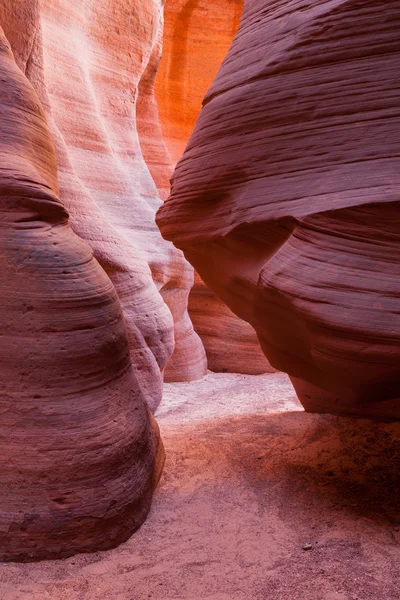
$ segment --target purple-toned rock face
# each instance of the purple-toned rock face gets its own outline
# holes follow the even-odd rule
[[[239,32],[208,94],[194,132],[173,177],[172,194],[157,216],[163,235],[183,250],[206,283],[240,316],[255,326],[265,354],[273,366],[289,373],[303,406],[311,411],[400,416],[400,40],[400,3],[396,0],[333,0],[327,1],[247,0]]]
[[[119,301],[112,283],[95,259],[89,246],[74,234],[69,225],[67,212],[58,198],[57,169],[53,143],[43,111],[33,88],[15,62],[8,43],[0,27],[0,307],[0,363],[1,377],[0,410],[1,499],[0,508],[0,561],[33,560],[65,557],[80,551],[91,551],[109,548],[128,538],[147,516],[153,488],[159,476],[163,455],[157,428],[150,414],[131,366],[127,336]]]

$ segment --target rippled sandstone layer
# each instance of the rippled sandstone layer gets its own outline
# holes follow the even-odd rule
[[[241,27],[222,66],[207,95],[194,132],[172,179],[172,195],[160,210],[158,221],[164,236],[179,246],[207,284],[240,316],[255,327],[266,355],[273,366],[290,374],[301,402],[310,411],[400,416],[400,160],[400,86],[399,2],[333,0],[326,2],[249,0],[245,4]]]
[[[157,425],[151,416],[130,362],[127,334],[118,297],[110,280],[93,256],[92,249],[71,230],[66,209],[58,198],[57,166],[54,145],[42,107],[32,86],[16,64],[8,42],[0,29],[0,267],[0,366],[2,377],[0,400],[1,423],[0,448],[1,456],[0,561],[24,561],[66,557],[73,554],[110,548],[127,539],[142,523],[149,509],[152,492],[160,474],[163,456]]]
[[[158,115],[145,112],[153,101],[151,87],[145,86],[151,66],[158,63],[161,50],[160,42],[163,20],[161,0],[120,1],[100,0],[85,2],[56,0],[34,1],[22,0],[16,4],[4,0],[0,5],[0,21],[10,42],[18,65],[32,83],[44,107],[56,146],[61,199],[69,211],[73,230],[90,244],[96,258],[112,280],[122,305],[127,329],[132,363],[148,401],[153,408],[160,402],[162,374],[166,366],[172,379],[187,380],[202,376],[206,368],[205,354],[200,340],[194,332],[187,313],[187,297],[193,281],[193,270],[184,260],[182,254],[162,239],[154,221],[155,213],[161,203],[157,189],[144,159],[138,129],[145,145],[152,142],[160,147],[158,163],[169,160],[160,139],[154,138]]]

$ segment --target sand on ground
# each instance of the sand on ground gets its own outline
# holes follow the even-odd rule
[[[31,564],[0,564],[0,600],[400,600],[400,423],[377,423],[369,420],[306,414],[298,403],[286,375],[277,373],[263,376],[208,374],[201,382],[168,384],[157,415],[167,453],[165,469],[147,521],[129,541],[115,550],[76,556],[66,560]]]

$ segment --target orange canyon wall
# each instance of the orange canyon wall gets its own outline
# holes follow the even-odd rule
[[[213,3],[206,0],[167,0],[165,7],[165,20],[163,54],[156,81],[156,95],[164,138],[173,163],[178,161],[184,150],[201,108],[203,98],[212,82],[226,54],[239,25],[243,6],[243,0],[217,0]],[[196,272],[194,286],[189,297],[189,312],[196,331],[202,339],[207,352],[208,366],[210,370],[247,373],[262,373],[274,370],[268,363],[261,349],[255,332],[249,324],[241,320],[207,287]],[[165,178],[159,184],[165,191]],[[158,174],[152,172],[158,182]]]

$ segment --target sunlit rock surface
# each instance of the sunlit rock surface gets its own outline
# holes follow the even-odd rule
[[[23,0],[15,5],[3,0],[0,10],[0,20],[11,43],[17,63],[34,86],[45,109],[56,145],[61,198],[71,215],[71,225],[78,235],[89,242],[97,259],[111,278],[121,302],[127,329],[132,363],[149,403],[157,406],[161,396],[162,373],[174,348],[174,320],[175,326],[175,355],[168,365],[173,379],[191,379],[204,374],[206,366],[204,350],[198,337],[193,331],[187,312],[187,295],[192,284],[193,272],[184,260],[181,253],[162,240],[154,221],[154,215],[160,204],[159,194],[144,160],[137,129],[141,131],[146,145],[157,123],[145,119],[143,107],[152,103],[152,88],[145,85],[150,64],[159,61],[162,24],[162,0],[117,2],[106,0],[85,2],[56,0],[39,3]],[[135,109],[141,87],[141,107],[138,118]],[[168,307],[173,307],[174,319]]]
[[[216,0],[212,2],[205,0],[166,0],[164,11],[163,59],[160,64],[156,82],[156,96],[165,139],[174,164],[180,159],[195,124],[205,94],[226,55],[239,26],[244,0]]]
[[[208,285],[237,313],[255,327],[264,351],[273,366],[288,373],[304,406],[311,411],[400,416],[400,158],[400,85],[399,2],[392,0],[386,2],[333,0],[328,2],[247,0],[239,32],[206,98],[197,125],[172,180],[172,196],[160,210],[158,221],[164,236],[180,247]]]

